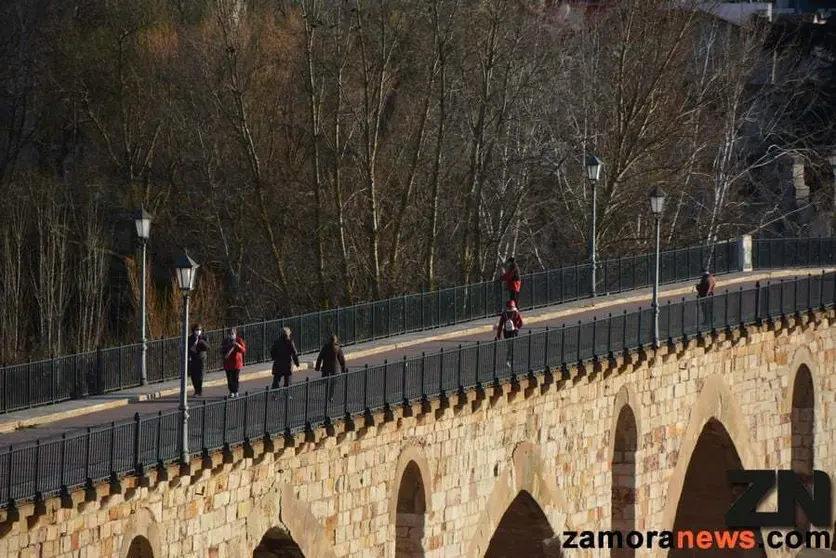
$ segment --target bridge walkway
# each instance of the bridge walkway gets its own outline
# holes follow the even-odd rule
[[[0,417],[0,448],[77,432],[90,426],[131,419],[136,413],[149,414],[176,409],[179,403],[179,379],[157,384],[129,389],[119,392],[10,413]],[[348,346],[344,350],[349,370],[421,355],[492,340],[499,315],[495,318],[479,320],[462,324]],[[554,328],[589,321],[650,306],[652,289],[640,289],[634,291],[541,308],[523,313],[525,323],[520,335],[547,327]],[[820,273],[825,270],[805,268],[735,273],[718,278],[717,291],[752,288],[757,281],[774,281]],[[271,362],[245,366],[241,374],[240,394],[266,389],[271,383]],[[223,371],[205,375],[203,398],[192,398],[193,390],[189,382],[189,406],[199,405],[203,400],[214,401],[229,395]],[[660,291],[660,301],[664,304],[695,296],[694,281],[663,286]],[[313,370],[316,352],[300,356],[301,368],[294,371],[293,384],[319,376]]]

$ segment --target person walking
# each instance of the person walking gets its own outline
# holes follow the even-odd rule
[[[194,396],[198,397],[202,396],[203,380],[206,356],[209,346],[200,324],[196,324],[193,328],[192,333],[188,339],[188,372],[194,388]]]
[[[714,294],[716,284],[716,280],[712,274],[710,273],[708,269],[704,269],[702,275],[700,282],[696,286],[696,288],[699,298],[704,298],[708,296],[713,296]]]
[[[705,299],[710,296],[714,296],[716,281],[712,274],[705,268],[700,281],[696,286],[698,299]],[[713,304],[708,300],[698,300],[699,321],[700,325],[707,322],[712,324],[711,314],[713,310]]]
[[[516,302],[518,300],[521,287],[521,280],[520,271],[514,257],[510,257],[506,263],[506,270],[500,280],[505,283],[506,289],[509,293],[509,300]]]
[[[523,319],[521,314],[518,309],[514,300],[508,300],[505,310],[501,314],[499,322],[497,327],[495,339],[499,340],[501,335],[505,339],[512,339],[518,336],[520,330],[523,326]],[[506,364],[507,367],[511,367],[513,360],[513,341],[507,351]]]
[[[227,379],[228,388],[231,398],[238,397],[240,373],[244,365],[244,356],[247,350],[246,344],[243,338],[237,336],[237,328],[230,328],[226,337],[221,346],[221,352],[223,356],[223,364]]]
[[[322,348],[317,358],[315,365],[315,372],[321,372],[323,378],[329,378],[326,381],[328,385],[328,395],[329,401],[333,401],[334,382],[332,377],[346,370],[346,361],[337,335],[333,334],[328,342]]]
[[[271,358],[274,360],[272,370],[273,378],[270,390],[277,389],[282,379],[284,380],[284,388],[290,385],[293,363],[298,368],[300,365],[297,349],[294,342],[291,337],[291,331],[289,327],[283,327],[280,336],[274,343],[271,349]]]

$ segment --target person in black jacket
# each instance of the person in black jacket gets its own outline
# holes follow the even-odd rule
[[[315,371],[321,371],[323,378],[331,377],[345,371],[346,367],[345,357],[339,343],[337,335],[333,333],[329,342],[324,345],[319,354],[315,366]],[[334,382],[328,379],[328,393],[329,401],[333,401]]]
[[[281,335],[274,343],[271,350],[271,357],[274,361],[272,370],[273,378],[270,390],[278,388],[282,379],[284,379],[284,388],[290,385],[292,370],[292,365],[300,366],[298,352],[291,337],[291,331],[289,327],[284,327],[281,331]]]
[[[194,396],[201,396],[202,393],[206,354],[209,348],[208,342],[203,334],[202,327],[199,323],[193,327],[193,331],[188,340],[188,370],[194,389]]]

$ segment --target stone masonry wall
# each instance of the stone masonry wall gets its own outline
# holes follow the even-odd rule
[[[836,357],[836,319],[832,311],[700,339],[561,374],[511,384],[432,403],[432,408],[413,407],[306,434],[240,448],[182,468],[174,465],[145,479],[130,478],[71,495],[73,501],[49,500],[38,510],[31,504],[0,520],[0,556],[82,558],[143,556],[152,552],[154,558],[237,558],[251,556],[269,528],[293,538],[307,558],[395,556],[398,486],[410,461],[420,470],[425,500],[424,547],[428,558],[482,557],[503,514],[521,489],[531,493],[555,531],[609,529],[615,422],[623,405],[631,405],[638,439],[635,460],[636,529],[671,529],[690,456],[703,425],[714,416],[728,431],[745,468],[790,468],[792,448],[791,407],[794,376],[802,363],[810,369],[815,391],[814,468],[836,471],[836,392],[831,367]],[[609,556],[609,550],[564,550],[564,556]],[[666,556],[666,550],[638,550],[636,556]],[[770,558],[789,554],[769,551]]]

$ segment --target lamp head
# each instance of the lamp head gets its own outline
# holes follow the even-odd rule
[[[593,154],[588,157],[586,164],[586,171],[588,180],[592,182],[597,182],[600,178],[601,170],[603,163]]]
[[[651,210],[654,215],[658,216],[662,213],[664,206],[666,195],[664,191],[661,187],[657,185],[650,193],[650,198]]]
[[[178,285],[182,293],[186,295],[190,293],[195,288],[196,271],[200,266],[185,253],[177,261],[175,265],[175,269],[177,276]]]
[[[150,229],[152,217],[143,207],[135,213],[134,218],[138,238],[142,240],[147,240],[150,235]]]

